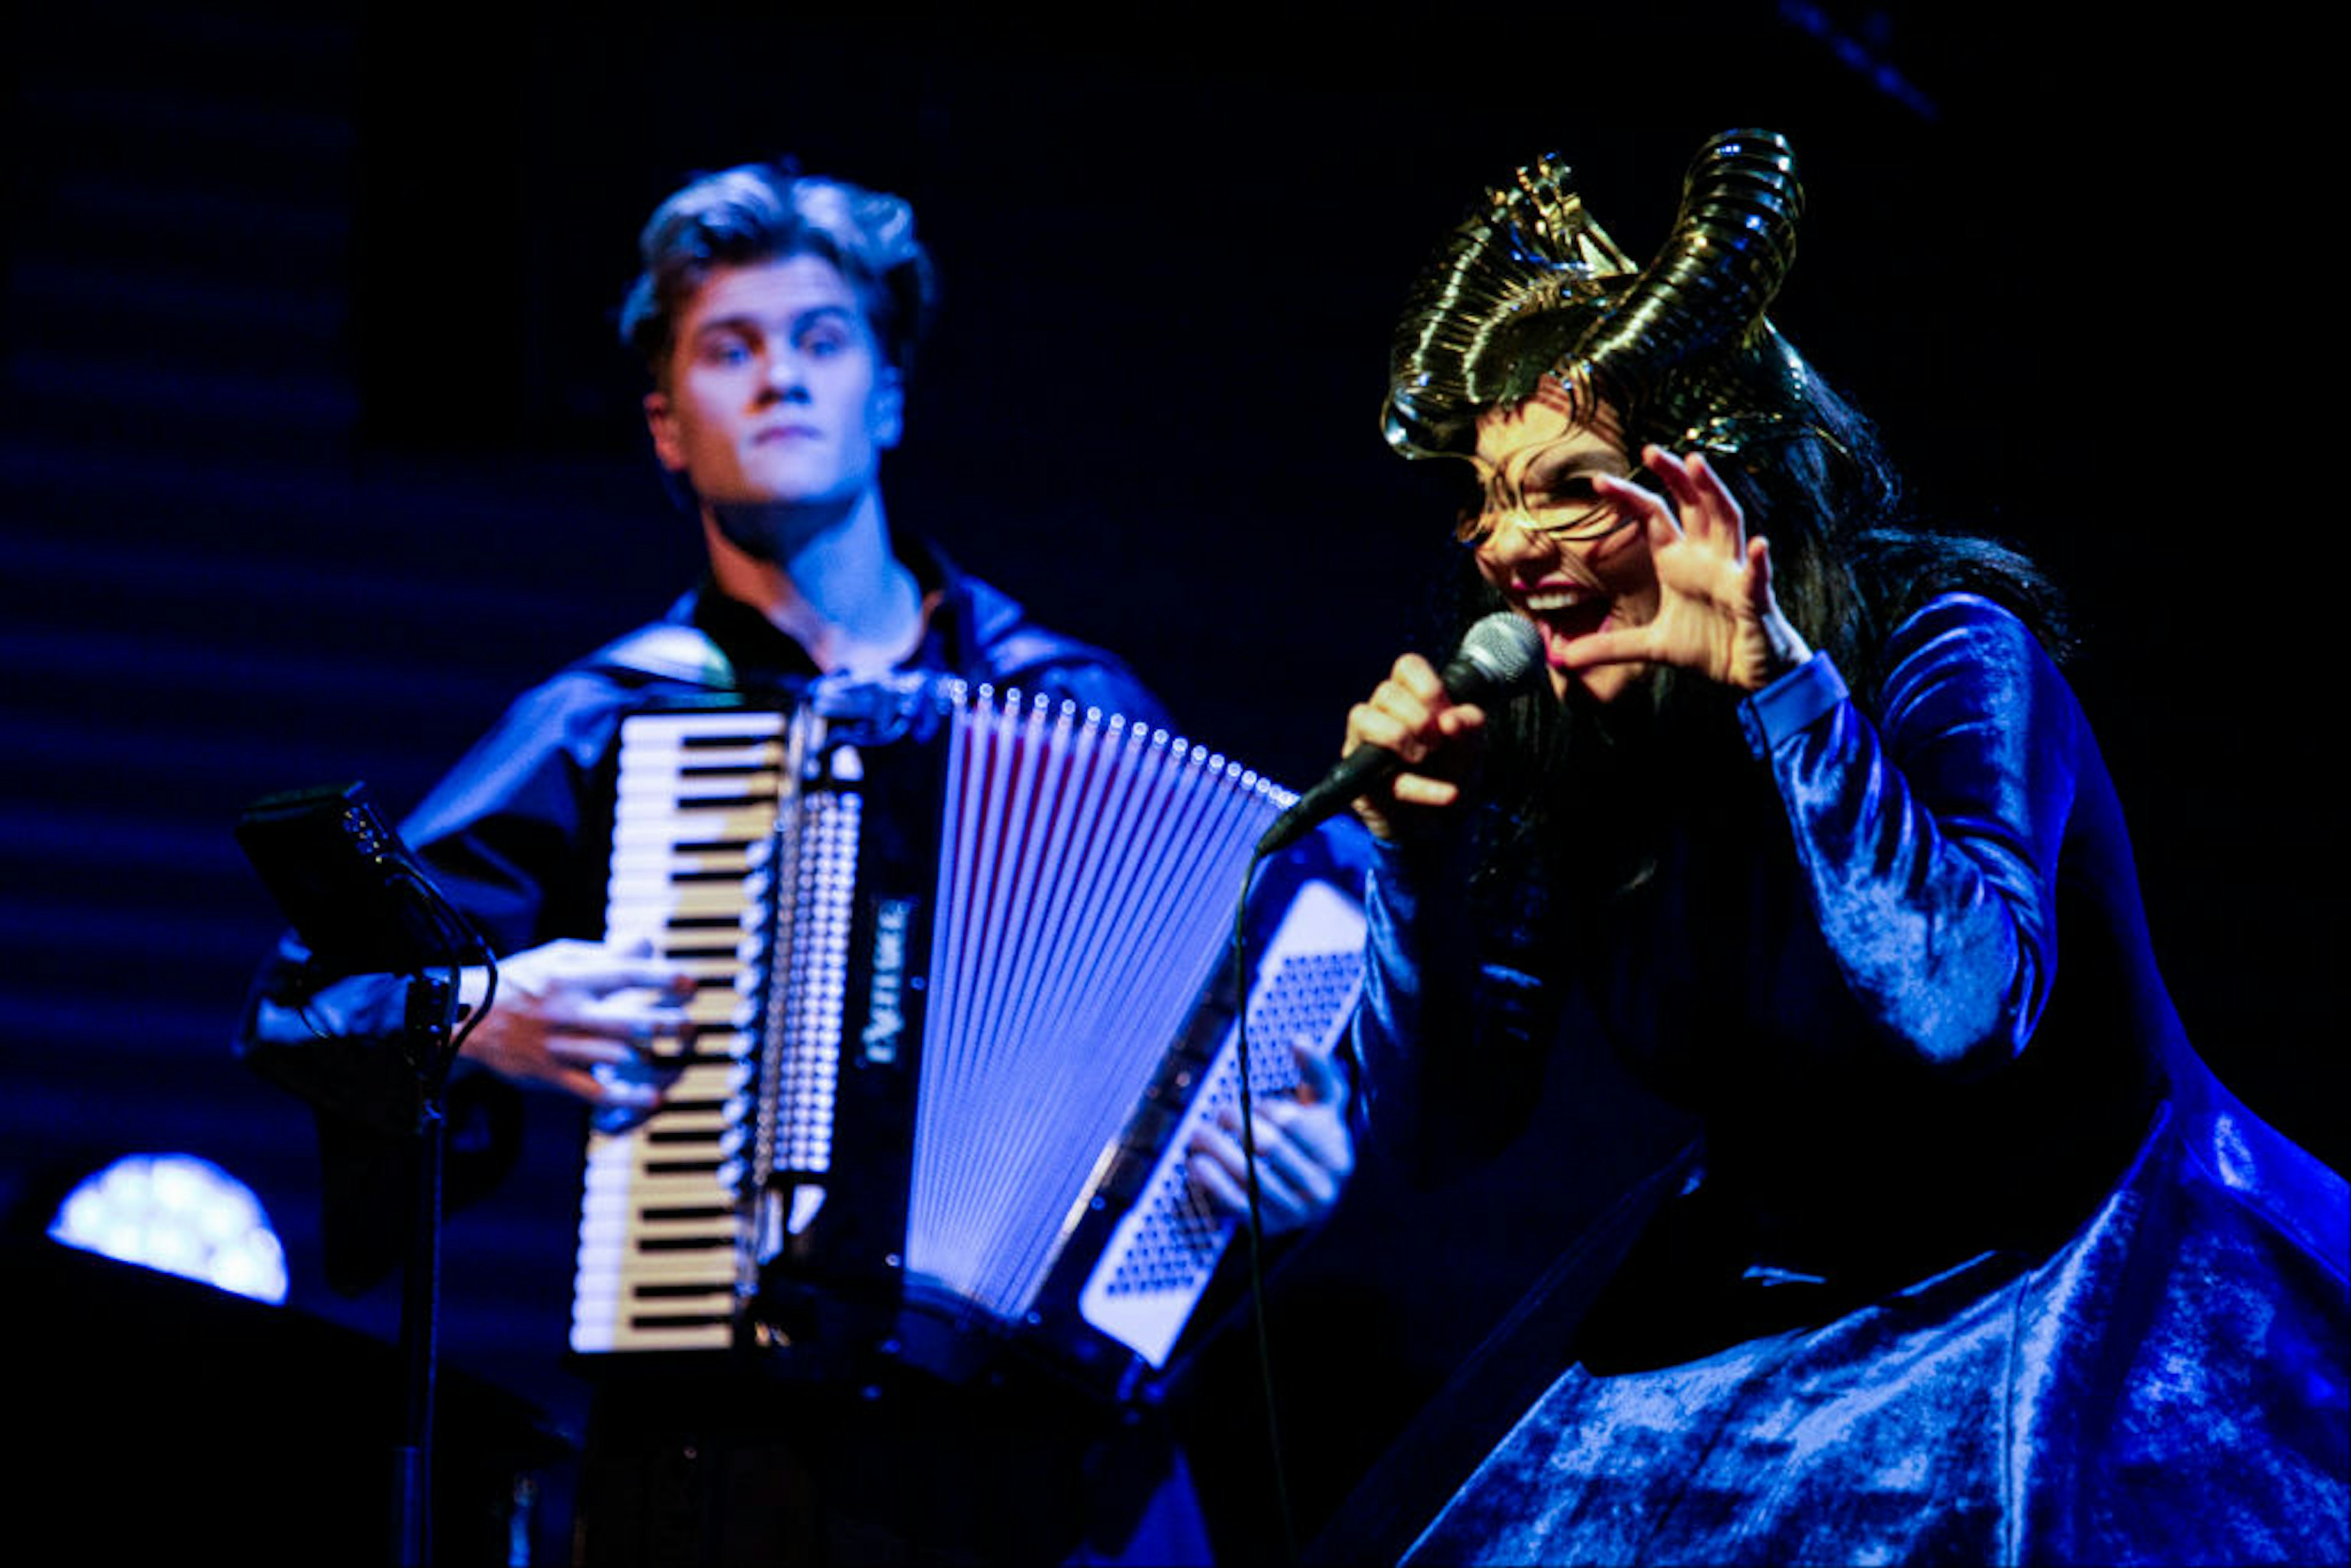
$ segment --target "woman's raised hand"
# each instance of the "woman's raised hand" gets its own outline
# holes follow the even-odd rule
[[[1660,591],[1657,612],[1645,624],[1592,634],[1572,644],[1567,663],[1576,669],[1633,661],[1686,667],[1742,690],[1758,691],[1804,661],[1811,650],[1776,605],[1768,541],[1747,536],[1741,507],[1703,456],[1675,455],[1652,445],[1643,452],[1643,465],[1665,486],[1667,497],[1624,479],[1600,475],[1594,481],[1605,494],[1635,514],[1646,530]]]

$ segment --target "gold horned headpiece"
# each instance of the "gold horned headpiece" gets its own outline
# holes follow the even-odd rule
[[[1562,384],[1579,419],[1604,401],[1620,414],[1627,442],[1736,450],[1759,417],[1770,425],[1808,373],[1763,316],[1792,267],[1802,196],[1788,141],[1770,131],[1731,131],[1712,137],[1691,162],[1673,234],[1647,268],[1637,268],[1584,209],[1569,169],[1554,156],[1520,169],[1455,229],[1414,286],[1395,335],[1383,427],[1389,444],[1409,458],[1467,453],[1480,410],[1523,402],[1547,374]]]

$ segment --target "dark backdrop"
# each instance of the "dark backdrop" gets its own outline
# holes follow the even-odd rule
[[[1714,129],[1766,123],[1795,138],[1812,194],[1800,263],[1774,318],[1884,425],[1929,508],[1991,528],[2043,556],[2074,595],[2087,642],[2075,671],[2132,814],[2154,933],[2191,1034],[2252,1103],[2342,1167],[2340,1030],[2322,1009],[2334,940],[2333,775],[2317,765],[2334,706],[2314,679],[2333,553],[2319,425],[2295,419],[2332,280],[2306,225],[2319,156],[2285,118],[2297,42],[2261,29],[2058,37],[2034,6],[1736,3],[1479,13],[1477,27],[1139,10],[1102,28],[802,19],[781,6],[677,4],[635,27],[580,24],[563,7],[91,3],[12,22],[0,538],[7,771],[0,789],[1,1200],[32,1212],[70,1175],[120,1149],[193,1148],[255,1184],[288,1241],[298,1308],[381,1340],[397,1296],[337,1299],[320,1282],[308,1120],[231,1063],[226,1046],[246,977],[277,918],[228,836],[238,807],[268,789],[358,777],[401,811],[527,682],[664,606],[695,567],[695,539],[654,484],[611,319],[643,214],[686,173],[776,153],[910,196],[945,270],[946,310],[887,476],[893,510],[1060,626],[1125,653],[1197,738],[1300,784],[1326,764],[1348,705],[1411,643],[1447,549],[1425,480],[1384,453],[1374,426],[1388,328],[1412,271],[1479,185],[1552,148],[1584,168],[1592,206],[1635,255],[1661,238],[1688,154]],[[1525,1270],[1511,1249],[1571,1176],[1546,1166],[1437,1201],[1407,1199],[1340,1234],[1281,1326],[1299,1353],[1300,1514],[1312,1524]],[[569,1121],[546,1105],[519,1180],[449,1227],[446,1357],[570,1420],[579,1393],[560,1364],[575,1177]]]

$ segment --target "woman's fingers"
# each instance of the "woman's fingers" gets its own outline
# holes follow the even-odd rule
[[[1578,671],[1613,664],[1658,662],[1679,663],[1672,655],[1672,649],[1661,649],[1655,624],[1586,634],[1573,641],[1563,650],[1560,660],[1564,668]]]
[[[1350,708],[1343,756],[1368,746],[1384,749],[1404,764],[1353,802],[1354,812],[1377,838],[1392,839],[1395,827],[1385,809],[1392,803],[1411,807],[1450,807],[1460,798],[1459,781],[1476,764],[1476,737],[1487,716],[1476,705],[1453,703],[1435,669],[1419,654],[1407,653],[1400,658],[1367,700]]]
[[[1402,756],[1408,755],[1420,727],[1382,704],[1376,692],[1373,700],[1356,705],[1349,713],[1346,754],[1366,745],[1383,747]]]
[[[1773,609],[1771,562],[1768,539],[1760,536],[1748,540],[1746,554],[1750,606],[1760,616],[1770,614]]]
[[[1420,655],[1405,654],[1367,700],[1350,708],[1343,755],[1368,745],[1392,752],[1411,769],[1436,763],[1427,777],[1406,770],[1393,776],[1387,793],[1408,805],[1447,805],[1458,795],[1456,787],[1442,777],[1458,766],[1445,755],[1484,726],[1485,715],[1477,706],[1452,704],[1436,671]]]
[[[1394,800],[1402,804],[1418,807],[1443,809],[1456,804],[1461,797],[1461,787],[1453,781],[1415,773],[1400,773],[1392,779],[1390,792]]]
[[[1667,489],[1683,533],[1691,540],[1734,559],[1743,554],[1746,546],[1742,509],[1702,455],[1680,455],[1652,445],[1644,449],[1643,466],[1657,477]]]
[[[1593,485],[1601,493],[1614,500],[1621,510],[1632,513],[1649,536],[1653,548],[1660,541],[1660,527],[1667,539],[1677,536],[1681,528],[1669,497],[1661,497],[1654,491],[1625,477],[1603,473],[1593,475]]]
[[[1724,553],[1735,559],[1745,554],[1747,542],[1742,508],[1703,455],[1695,455],[1687,461],[1686,471],[1696,483],[1700,508],[1708,517],[1710,531],[1722,541]]]

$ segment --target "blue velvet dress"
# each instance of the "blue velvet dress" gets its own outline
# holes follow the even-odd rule
[[[1823,655],[1740,705],[1723,751],[1669,784],[1651,866],[1603,897],[1528,887],[1479,912],[1447,845],[1384,849],[1373,883],[1373,977],[1359,1027],[1372,1138],[1430,1150],[1472,1144],[1504,1113],[1499,1083],[1559,1052],[1612,1048],[1652,1090],[1696,1113],[1704,1137],[1562,1351],[1530,1385],[1543,1389],[1406,1552],[1411,1563],[2341,1562],[2351,1556],[2351,1313],[2345,1180],[2246,1111],[2193,1054],[2154,963],[2117,798],[2073,693],[2024,626],[1984,599],[1935,599],[1893,634],[1880,700],[1865,714]]]

